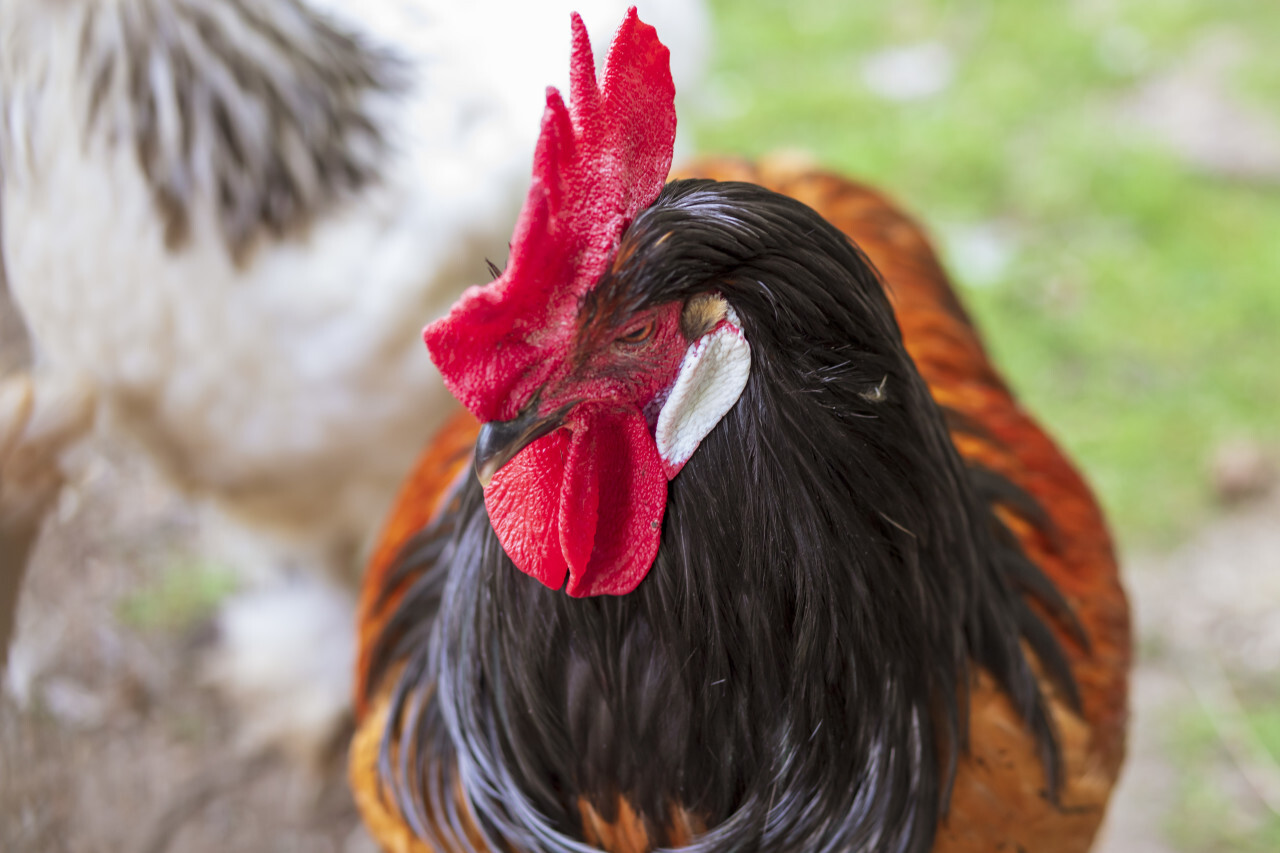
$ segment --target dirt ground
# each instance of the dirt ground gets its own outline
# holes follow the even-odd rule
[[[343,783],[340,760],[318,775],[273,756],[248,756],[235,748],[230,714],[200,680],[200,662],[213,630],[198,590],[189,596],[172,585],[194,563],[195,515],[127,451],[100,447],[88,452],[74,483],[47,523],[21,599],[17,639],[0,701],[0,851],[188,851],[335,851],[361,853],[371,850]],[[1170,821],[1178,805],[1178,766],[1170,757],[1175,730],[1169,721],[1182,709],[1201,706],[1223,723],[1224,743],[1232,741],[1234,695],[1219,676],[1274,680],[1280,660],[1280,499],[1280,495],[1253,503],[1215,521],[1168,555],[1128,555],[1127,574],[1138,617],[1140,664],[1135,676],[1131,758],[1099,850],[1109,853],[1158,853],[1190,849],[1170,843]],[[1275,768],[1237,742],[1202,769],[1232,793],[1236,821],[1255,822],[1266,818],[1266,787]]]
[[[357,851],[366,849],[337,761],[320,777],[277,758],[246,755],[234,747],[234,721],[200,680],[201,656],[213,633],[206,611],[186,605],[163,579],[184,569],[195,526],[189,509],[147,474],[110,459],[91,462],[83,483],[66,498],[47,527],[30,570],[20,607],[18,633],[0,709],[0,851],[57,851]],[[172,598],[192,615],[187,623],[150,615],[149,595],[160,603]]]
[[[1169,554],[1131,554],[1125,562],[1126,579],[1136,619],[1138,663],[1133,680],[1129,757],[1118,794],[1112,801],[1107,829],[1096,849],[1102,853],[1164,853],[1179,850],[1268,849],[1223,841],[1218,832],[1241,839],[1280,814],[1280,769],[1254,737],[1242,706],[1253,697],[1274,708],[1280,683],[1280,494],[1273,494],[1212,521]],[[1201,778],[1223,798],[1213,828],[1187,827],[1186,800],[1179,795],[1193,775]],[[1205,754],[1187,755],[1185,730],[1187,718],[1202,719],[1211,728],[1214,747]]]

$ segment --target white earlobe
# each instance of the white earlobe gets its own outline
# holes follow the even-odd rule
[[[703,439],[736,403],[745,387],[750,373],[751,360],[750,349],[741,329],[737,315],[729,307],[725,316],[714,329],[693,343],[686,352],[676,379],[658,417],[655,438],[669,480],[677,475]]]

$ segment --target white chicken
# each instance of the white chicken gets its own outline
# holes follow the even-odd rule
[[[222,616],[223,654],[214,672],[246,710],[250,743],[290,743],[305,755],[324,743],[347,707],[354,636],[347,582],[414,455],[454,406],[424,352],[419,330],[486,274],[479,259],[501,262],[527,179],[543,86],[563,82],[571,8],[603,39],[628,3],[623,0],[362,0],[0,0],[0,249],[14,300],[29,330],[41,372],[92,389],[100,431],[129,437],[218,519],[216,541],[257,583],[257,594],[232,602]],[[702,6],[689,0],[640,0],[639,5],[685,64],[674,69],[680,91],[696,85],[706,53],[707,21]]]

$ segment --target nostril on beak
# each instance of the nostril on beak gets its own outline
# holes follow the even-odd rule
[[[523,449],[536,440],[552,432],[562,425],[567,409],[561,409],[549,415],[539,417],[534,410],[505,422],[491,422],[483,425],[477,438],[475,446],[475,469],[477,477],[482,487],[488,487],[494,475]]]

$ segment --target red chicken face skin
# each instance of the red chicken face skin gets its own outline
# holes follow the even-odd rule
[[[589,401],[620,408],[642,411],[672,384],[690,341],[682,334],[679,321],[680,305],[669,304],[643,310],[618,318],[607,309],[584,308],[583,313],[595,316],[583,318],[573,340],[563,347],[564,357],[545,363],[546,374],[535,393],[539,415],[547,415]]]
[[[666,501],[667,477],[653,437],[653,421],[664,393],[672,384],[689,344],[680,330],[678,305],[665,305],[636,314],[620,325],[607,315],[585,325],[560,361],[547,364],[548,376],[537,395],[536,417],[543,418],[566,412],[562,427],[530,444],[494,474],[485,491],[485,503],[496,534],[516,566],[551,588],[564,587],[569,596],[620,595],[631,592],[643,579],[656,556]]]

